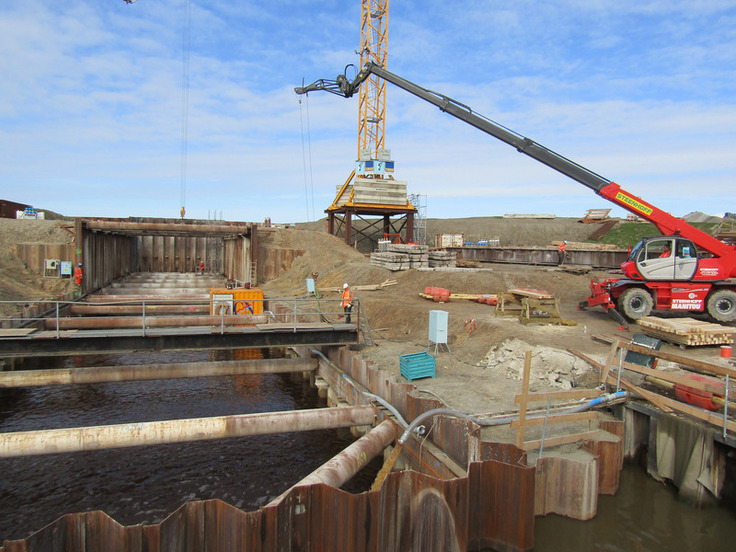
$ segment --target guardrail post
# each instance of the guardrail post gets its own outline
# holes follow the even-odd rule
[[[60,313],[59,302],[57,301],[55,302],[56,310],[55,316],[56,328],[56,339],[60,339],[60,322],[59,317]]]
[[[146,335],[146,313],[145,300],[142,300],[142,334],[144,338]]]
[[[293,323],[294,325],[293,329],[293,333],[296,333],[297,329],[296,330],[297,316],[297,301],[295,297],[294,302],[294,314]]]

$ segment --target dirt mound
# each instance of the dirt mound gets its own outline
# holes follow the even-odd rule
[[[271,295],[275,293],[285,297],[298,296],[305,293],[305,279],[317,273],[317,287],[337,287],[348,281],[352,285],[375,283],[391,278],[391,271],[371,265],[368,257],[347,245],[339,238],[324,232],[309,230],[285,229],[266,233],[260,239],[259,247],[304,251],[301,255],[295,258],[289,269],[280,275],[277,279],[264,283],[260,286]]]
[[[71,280],[48,279],[39,274],[32,273],[13,252],[13,244],[70,244],[74,242],[73,235],[63,228],[70,225],[69,221],[49,220],[21,220],[0,218],[0,301],[19,301],[40,300],[66,293],[72,289]],[[0,313],[7,315],[17,311],[19,306],[0,302]]]

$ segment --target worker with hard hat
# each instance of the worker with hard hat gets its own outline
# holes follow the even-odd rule
[[[353,304],[353,294],[348,284],[349,283],[344,283],[343,286],[342,301],[341,303],[345,313],[346,323],[351,323],[351,312]]]
[[[558,265],[562,265],[564,262],[565,258],[567,241],[562,241],[559,246],[558,249]]]

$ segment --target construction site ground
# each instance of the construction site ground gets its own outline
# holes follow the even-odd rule
[[[346,281],[352,286],[376,284],[389,280],[397,282],[375,291],[359,291],[361,305],[367,315],[376,346],[359,345],[363,357],[395,376],[398,381],[406,381],[400,374],[400,355],[436,350],[436,377],[412,380],[419,391],[439,398],[450,407],[471,414],[489,414],[519,410],[513,396],[520,393],[525,350],[533,350],[530,392],[540,392],[597,387],[600,373],[583,360],[570,353],[568,349],[578,350],[601,362],[609,355],[610,346],[593,338],[598,335],[617,335],[628,341],[638,331],[635,324],[628,332],[619,330],[619,324],[601,309],[577,310],[578,302],[588,297],[590,277],[611,277],[607,271],[592,271],[583,275],[568,271],[565,267],[490,264],[479,270],[439,271],[392,271],[371,265],[367,256],[347,246],[339,239],[321,232],[301,230],[282,230],[265,236],[262,244],[271,247],[306,251],[279,278],[263,285],[267,297],[303,295],[306,290],[304,279],[317,272],[317,288],[338,288]],[[436,303],[420,296],[425,287],[443,287],[457,294],[499,294],[515,288],[545,290],[559,299],[561,315],[566,324],[522,324],[517,317],[495,315],[495,307],[468,300],[452,300],[446,303]],[[429,312],[435,309],[448,311],[448,344],[437,347],[428,340]],[[661,349],[717,363],[725,363],[717,346],[682,348],[664,343]],[[660,361],[658,367],[665,370],[681,370],[675,364]],[[494,438],[505,440],[514,438],[507,432],[494,432]],[[626,377],[634,383],[644,385],[640,377],[627,372]],[[337,298],[338,292],[322,293],[323,298]]]
[[[345,281],[355,286],[395,282],[378,290],[358,292],[362,308],[367,317],[376,346],[359,345],[362,356],[401,381],[399,356],[435,349],[428,341],[429,311],[437,309],[448,311],[448,344],[437,347],[436,377],[411,381],[420,391],[439,396],[448,406],[473,414],[493,413],[518,410],[513,397],[520,392],[524,352],[530,348],[533,352],[530,392],[538,392],[597,386],[598,371],[566,350],[579,350],[603,362],[610,347],[592,338],[597,335],[616,335],[629,340],[637,330],[634,324],[629,332],[619,332],[617,323],[599,308],[577,311],[576,304],[588,296],[590,278],[611,276],[607,271],[591,271],[582,275],[572,267],[490,264],[479,270],[443,271],[393,271],[371,265],[368,255],[346,245],[339,237],[304,228],[266,229],[259,232],[259,247],[300,252],[289,266],[282,266],[280,277],[260,284],[268,298],[306,296],[306,279],[317,272],[316,289],[339,289]],[[66,222],[0,219],[0,301],[39,300],[67,293],[74,287],[70,280],[46,279],[29,271],[13,253],[13,243],[70,243],[74,238],[62,228]],[[510,240],[522,245],[549,246],[551,240],[583,241],[592,228],[569,219],[537,220],[488,218],[447,220],[447,231],[490,236],[501,235],[503,244]],[[564,325],[523,324],[514,316],[497,316],[493,306],[462,299],[438,304],[420,296],[426,287],[443,287],[455,294],[500,294],[514,288],[528,288],[546,291],[558,298]],[[680,348],[666,343],[662,349],[722,364],[718,346]],[[322,292],[321,297],[336,301],[321,305],[333,322],[340,322],[337,291]],[[6,316],[18,305],[1,304]],[[676,369],[671,363],[659,362],[659,369]],[[439,221],[432,221],[439,233],[445,230]],[[636,382],[635,375],[626,375]]]

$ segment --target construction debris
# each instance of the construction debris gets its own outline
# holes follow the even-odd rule
[[[733,343],[736,335],[736,328],[725,326],[719,324],[696,320],[692,318],[665,319],[649,316],[636,321],[643,333],[681,346],[728,345]]]

